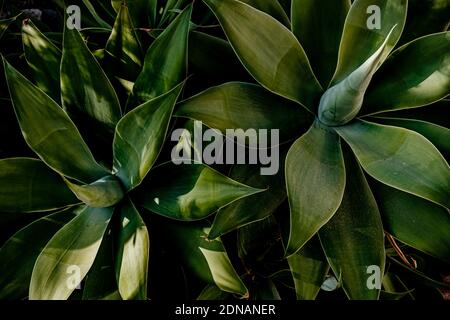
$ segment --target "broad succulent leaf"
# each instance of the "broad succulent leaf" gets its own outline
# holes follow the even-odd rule
[[[206,126],[217,129],[225,133],[226,129],[242,129],[245,131],[248,129],[280,129],[280,143],[298,136],[299,127],[304,126],[308,126],[313,120],[312,116],[302,108],[298,108],[293,102],[281,98],[254,84],[238,82],[231,82],[210,88],[178,104],[175,111],[175,116],[180,117],[184,117],[201,121]]]
[[[448,262],[450,261],[450,240],[448,236],[450,228],[450,217],[448,211],[440,206],[421,198],[384,185],[380,183],[375,183],[373,187],[380,209],[382,215],[384,228],[396,238],[410,246],[417,249]]]
[[[309,241],[296,253],[287,258],[294,282],[297,300],[315,300],[329,270],[329,266],[318,238],[314,237]]]
[[[119,291],[122,298],[126,300],[134,299],[143,300],[147,300],[147,276],[149,261],[149,252],[150,244],[149,235],[145,224],[136,208],[132,202],[128,199],[120,208],[120,229],[118,237],[116,265],[116,274]]]
[[[37,87],[35,86],[8,63],[4,61],[5,72],[13,104],[24,138],[33,151],[48,165],[56,171],[68,177],[87,183],[97,180],[109,173],[96,162],[91,152],[85,143],[76,127],[65,112],[53,100]]]
[[[138,194],[138,203],[147,209],[162,215],[173,219],[189,221],[202,219],[210,215],[215,212],[220,208],[229,204],[241,198],[264,191],[264,190],[251,187],[236,181],[203,164],[175,165],[171,163],[167,163],[157,167],[151,172],[148,178],[148,183],[144,184]],[[157,184],[153,183],[158,180]]]
[[[330,128],[316,121],[307,133],[297,140],[292,146],[287,155],[285,168],[286,184],[290,210],[290,232],[286,251],[288,256],[296,252],[325,224],[330,220],[340,205],[343,196],[345,184],[345,169],[339,136]]]
[[[319,237],[326,256],[335,275],[339,278],[343,288],[349,299],[356,300],[378,300],[380,290],[370,285],[368,268],[375,265],[380,271],[378,279],[371,280],[381,282],[381,278],[384,273],[385,259],[383,226],[377,204],[362,170],[354,157],[349,154],[345,159],[347,178],[344,196],[341,204],[335,215],[319,232]]]
[[[336,0],[332,1],[326,0],[292,0],[291,11],[292,31],[299,41],[304,49],[308,57],[312,67],[318,79],[324,88],[327,87],[336,69],[337,59],[342,32],[345,20],[351,4],[351,0]]]
[[[349,125],[335,128],[339,135],[349,144],[365,171],[374,178],[388,185],[429,200],[450,209],[450,171],[447,162],[435,147],[426,139],[418,133],[402,128],[376,124],[365,121],[358,120]]]
[[[51,214],[35,221],[15,233],[0,249],[0,269],[2,276],[0,279],[0,299],[23,299],[28,297],[28,291],[34,265],[37,258],[47,243],[56,232],[72,219],[76,216],[76,209],[70,209],[60,212]]]
[[[24,20],[22,27],[22,39],[26,60],[33,72],[33,77],[38,87],[58,102],[61,100],[60,79],[60,66],[62,54],[61,50],[55,45],[29,20]]]
[[[400,37],[405,23],[407,10],[407,0],[392,1],[388,0],[355,0],[352,5],[346,19],[343,33],[340,45],[338,60],[336,71],[333,77],[332,84],[333,85],[343,80],[373,55],[381,45],[385,42],[392,30],[392,34],[381,54],[381,60],[383,61],[394,47]],[[377,6],[380,10],[380,24],[376,26],[376,21],[371,21],[370,13],[367,13],[371,6]],[[374,23],[374,26],[369,28],[369,23]],[[395,29],[392,28],[397,25]]]
[[[114,154],[114,172],[120,179],[127,190],[131,190],[141,183],[155,162],[164,142],[175,103],[185,83],[181,83],[166,93],[143,104],[131,111],[123,117],[117,125],[115,133],[113,148]]]
[[[38,212],[54,210],[78,203],[80,202],[65,185],[63,180],[59,175],[49,168],[40,160],[28,158],[11,158],[0,160],[0,212]]]
[[[146,54],[143,69],[136,81],[133,88],[133,93],[128,102],[128,107],[132,108],[161,95],[172,89],[186,78],[188,42],[189,25],[192,9],[192,5],[190,5],[167,27],[151,45]]]
[[[291,24],[287,15],[283,8],[277,0],[241,0],[241,2],[245,3],[259,10],[268,14],[277,20],[289,29]]]
[[[80,112],[86,116],[95,120],[109,128],[113,128],[119,120],[121,116],[121,110],[119,101],[116,93],[111,83],[94,56],[90,51],[78,30],[74,28],[72,30],[66,27],[64,32],[63,53],[61,64],[61,87],[63,108],[70,114],[76,114]]]
[[[295,36],[283,25],[267,14],[239,1],[231,0],[204,0],[218,18],[234,50],[247,70],[262,86],[279,95],[299,103],[311,110],[315,110],[314,105],[322,90],[309,64],[307,56]]]
[[[113,208],[92,208],[86,207],[77,216],[58,231],[50,240],[40,254],[35,263],[31,279],[29,295],[30,300],[64,300],[68,298],[75,289],[77,285],[76,278],[72,279],[75,283],[69,283],[68,274],[73,271],[75,277],[79,271],[80,282],[83,279],[91,267],[94,261],[113,212]]]
[[[428,35],[413,41],[397,49],[380,69],[375,76],[367,94],[362,111],[363,114],[371,114],[386,111],[418,107],[430,104],[439,100],[450,94],[450,32],[444,32],[435,34]]]

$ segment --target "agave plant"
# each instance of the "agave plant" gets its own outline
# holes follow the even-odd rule
[[[413,108],[431,105],[450,94],[450,33],[446,31],[425,35],[396,48],[407,19],[408,1],[368,0],[347,1],[292,0],[290,21],[286,19],[277,1],[265,1],[264,9],[255,5],[264,1],[204,0],[217,17],[229,42],[242,64],[258,84],[232,82],[211,88],[181,103],[176,111],[176,116],[195,118],[214,128],[281,128],[285,143],[296,137],[285,158],[285,181],[290,210],[290,225],[286,253],[294,276],[298,298],[311,299],[316,297],[329,265],[350,299],[377,299],[386,259],[384,237],[385,231],[391,241],[395,238],[408,245],[445,261],[450,261],[449,248],[450,169],[442,153],[448,155],[449,130],[441,126],[414,118]],[[283,202],[284,196],[278,175],[264,182],[248,170],[234,173],[244,179],[276,186],[265,193],[242,200],[220,211],[216,217],[209,236],[213,238],[269,215]],[[304,130],[305,122],[311,126],[306,133],[297,138]],[[403,113],[401,119],[395,116],[401,109]]]
[[[185,221],[199,220],[236,200],[263,191],[238,182],[203,164],[178,166],[158,158],[167,133],[173,109],[185,83],[187,42],[192,6],[188,6],[154,42],[148,51],[132,92],[136,105],[129,104],[129,112],[125,113],[108,78],[76,29],[65,28],[62,52],[28,20],[24,21],[22,33],[26,58],[33,72],[36,86],[4,59],[4,68],[11,98],[24,139],[39,158],[10,158],[0,160],[0,212],[30,217],[33,221],[13,235],[0,250],[1,285],[0,297],[11,299],[68,299],[84,278],[82,298],[87,299],[146,299],[150,240],[143,215],[151,211],[168,218]],[[248,291],[234,269],[220,240],[206,241],[207,222],[201,224],[173,226],[183,254],[193,270],[200,278],[224,291],[244,295]],[[121,6],[106,50],[111,56],[130,68],[139,67],[139,51],[127,7]],[[100,134],[113,150],[111,162],[104,153],[98,162],[84,138]],[[78,130],[77,123],[83,119],[89,119],[85,130]]]

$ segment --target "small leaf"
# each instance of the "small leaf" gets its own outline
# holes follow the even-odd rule
[[[381,125],[359,120],[351,124],[335,128],[339,135],[349,144],[365,171],[374,178],[388,185],[429,200],[450,209],[450,173],[448,164],[436,148],[426,139],[416,132],[401,128]]]
[[[336,67],[340,41],[345,20],[351,4],[350,0],[336,0],[332,1],[326,0],[292,0],[291,18],[292,22],[292,31],[299,41],[304,49],[310,61],[312,68],[323,87],[327,87],[332,77]]]
[[[380,183],[374,183],[373,187],[381,211],[385,229],[396,238],[410,246],[450,263],[450,240],[448,236],[450,229],[450,218],[447,210],[440,206],[423,199],[387,186]]]
[[[352,5],[346,19],[343,33],[340,45],[337,68],[333,77],[332,84],[333,85],[341,81],[347,77],[355,70],[372,56],[383,43],[387,40],[387,42],[381,54],[381,61],[385,60],[390,51],[392,50],[399,39],[405,23],[407,10],[407,0],[390,1],[391,0],[355,0]],[[380,14],[377,15],[378,8]],[[391,35],[388,40],[389,33]],[[395,29],[392,28],[397,25]]]
[[[343,288],[349,299],[356,300],[378,300],[380,288],[376,286],[377,282],[381,285],[381,278],[384,273],[385,260],[383,227],[376,201],[365,178],[362,170],[353,155],[349,154],[345,159],[347,175],[347,179],[344,196],[341,204],[335,215],[319,232],[319,237],[326,256],[335,275],[339,277]],[[376,266],[380,272],[372,274],[368,271],[370,266]]]
[[[77,282],[83,279],[91,267],[94,261],[101,243],[103,236],[113,212],[113,208],[86,208],[56,233],[50,240],[37,259],[33,271],[30,285],[29,300],[67,300],[78,284]]]
[[[0,279],[0,299],[23,299],[27,297],[33,269],[35,262],[42,250],[53,235],[65,224],[75,217],[76,213],[76,209],[67,210],[52,214],[35,221],[15,233],[0,249],[0,271],[2,275]]]
[[[132,202],[129,199],[120,209],[121,214],[120,221],[120,228],[118,240],[118,250],[116,264],[116,275],[121,297],[126,300],[135,299],[143,300],[147,299],[147,276],[149,260],[149,252],[150,242],[147,228],[139,213]]]
[[[329,266],[324,255],[319,241],[316,236],[309,241],[295,254],[287,258],[292,274],[294,281],[297,300],[315,300],[318,294],[328,272]]]
[[[65,207],[79,202],[65,185],[63,179],[39,160],[28,158],[12,158],[0,160],[0,211],[5,212],[29,212],[48,211]]]
[[[76,127],[65,112],[49,97],[29,81],[8,63],[4,59],[4,67],[9,89],[13,104],[24,138],[29,146],[33,149],[45,163],[58,172],[68,177],[87,183],[94,181],[108,174],[108,172],[96,162]]]
[[[331,126],[342,125],[347,123],[353,119],[359,112],[363,103],[365,93],[375,73],[385,57],[384,52],[386,47],[390,40],[393,33],[397,26],[394,26],[383,44],[359,67],[340,82],[328,89],[321,98],[318,113],[319,119],[324,123]]]
[[[79,185],[75,183],[70,182],[69,180],[65,179],[67,185],[77,197],[77,198],[83,202],[87,205],[94,208],[100,208],[109,207],[114,205],[118,203],[124,197],[124,193],[120,182],[116,177],[109,175],[90,184],[86,185]]]
[[[339,206],[343,196],[345,184],[345,167],[339,137],[334,131],[316,121],[307,133],[297,140],[292,146],[287,155],[285,173],[287,190],[290,208],[291,223],[286,255],[291,255],[298,251],[335,213]]]
[[[62,101],[64,109],[70,114],[76,114],[80,112],[107,127],[113,128],[122,115],[118,98],[114,89],[106,75],[80,35],[79,31],[75,29],[71,30],[66,27],[64,32],[63,53],[61,64],[61,81]]]
[[[60,66],[62,54],[60,49],[57,47],[43,34],[39,30],[30,20],[24,20],[22,28],[22,40],[26,59],[28,64],[32,70],[34,79],[38,87],[55,100],[59,102],[61,98],[60,81]]]
[[[238,82],[231,82],[214,87],[208,89],[178,104],[175,111],[175,116],[184,117],[201,121],[207,126],[211,128],[217,129],[225,133],[227,129],[243,129],[244,131],[250,129],[280,129],[280,143],[297,136],[299,132],[299,127],[304,126],[309,126],[313,119],[310,113],[298,107],[292,102],[281,98],[254,84]]]
[[[140,72],[142,67],[142,51],[131,20],[127,6],[121,5],[113,28],[105,49],[111,58],[111,63],[114,67],[115,74],[121,78],[134,81]]]
[[[231,0],[204,0],[217,17],[234,50],[247,70],[262,86],[279,95],[302,104],[310,110],[314,110],[316,101],[323,90],[314,75],[304,51],[295,37],[286,27],[267,14],[239,1]]]
[[[168,92],[139,106],[130,112],[121,119],[116,128],[113,147],[114,155],[114,172],[121,180],[127,190],[132,189],[141,183],[155,162],[164,142],[175,103],[185,83],[181,83]]]
[[[128,101],[127,105],[132,108],[136,106],[168,92],[185,79],[186,75],[189,25],[192,9],[192,5],[190,5],[177,17],[151,45],[146,54],[143,69],[136,81],[133,88],[133,94]]]
[[[450,32],[442,32],[417,39],[397,49],[380,69],[375,76],[367,94],[362,111],[363,114],[370,114],[394,110],[418,107],[430,104],[439,100],[450,94]]]
[[[138,195],[139,203],[147,209],[167,217],[174,219],[188,221],[202,219],[217,211],[218,209],[231,203],[241,198],[263,191],[262,189],[253,188],[233,180],[203,164],[197,164],[175,165],[171,163],[167,163],[152,170],[148,178],[148,182],[141,189]],[[157,185],[154,181],[158,181]]]

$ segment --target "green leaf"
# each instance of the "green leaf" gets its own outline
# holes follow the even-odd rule
[[[126,300],[134,299],[143,300],[147,300],[147,276],[149,260],[149,252],[150,242],[147,228],[139,213],[132,202],[129,199],[120,209],[121,214],[120,221],[120,229],[118,239],[118,250],[116,264],[116,275],[121,297]]]
[[[277,20],[289,29],[291,24],[283,8],[277,0],[241,0],[241,2],[245,3],[259,10],[268,14]]]
[[[192,5],[190,5],[177,17],[151,45],[146,54],[143,69],[136,81],[133,88],[133,93],[128,102],[128,106],[134,107],[145,102],[161,95],[169,91],[185,79],[186,75],[188,43],[189,25],[192,9]]]
[[[292,31],[299,41],[304,49],[310,61],[312,68],[323,87],[327,87],[335,71],[340,42],[345,20],[351,4],[350,0],[338,0],[334,1],[324,0],[292,0],[291,18],[292,22]]]
[[[373,287],[378,281],[380,285],[384,272],[385,262],[384,239],[383,227],[376,201],[365,178],[362,170],[353,155],[345,158],[347,178],[344,196],[341,204],[335,215],[319,232],[319,237],[326,256],[335,275],[339,278],[343,288],[349,299],[356,300],[376,300],[379,296],[379,288]],[[369,267],[374,266],[379,267],[380,273],[371,273]]]
[[[133,21],[133,24],[137,27],[146,27],[155,28],[157,23],[157,13],[158,15],[157,6],[158,0],[127,0],[125,4],[129,7],[130,15]],[[117,12],[119,12],[121,5],[122,7],[123,0],[111,0],[112,5]]]
[[[210,240],[216,238],[222,235],[252,222],[266,218],[276,210],[286,198],[284,175],[284,168],[280,168],[279,172],[275,175],[271,176],[267,175],[261,175],[259,166],[243,165],[237,165],[232,168],[230,177],[238,181],[261,188],[267,188],[266,191],[241,199],[225,207],[220,209],[215,217],[209,236]],[[282,159],[285,157],[281,155]]]
[[[155,162],[164,142],[175,103],[185,83],[181,83],[168,92],[139,106],[130,112],[121,119],[116,128],[113,147],[114,155],[114,173],[121,179],[127,190],[130,190],[140,184]]]
[[[359,120],[349,125],[336,127],[336,131],[351,147],[365,171],[374,178],[388,185],[450,208],[450,173],[448,164],[435,147],[426,139],[416,132],[401,128],[381,125]]]
[[[381,211],[385,229],[396,238],[410,246],[446,261],[450,262],[450,253],[448,249],[450,246],[450,240],[448,236],[450,228],[450,218],[447,210],[440,206],[423,199],[387,186],[380,183],[375,183],[373,187]]]
[[[294,281],[297,300],[315,300],[329,270],[329,266],[324,255],[319,241],[316,236],[309,241],[295,254],[287,258]]]
[[[396,26],[388,40],[381,54],[381,61],[385,60],[390,51],[392,50],[399,39],[405,23],[407,10],[407,0],[389,1],[391,0],[355,0],[352,5],[346,19],[343,33],[340,45],[337,68],[332,81],[333,85],[343,80],[373,55],[381,45],[385,42],[394,26]],[[376,25],[377,15],[373,13],[370,9],[375,8],[370,6],[377,6],[380,10],[379,21],[379,25]]]
[[[450,94],[450,32],[442,32],[417,39],[397,49],[380,69],[377,73],[367,93],[362,112],[364,114],[371,114],[386,111],[418,107],[430,104],[439,100]]]
[[[287,251],[288,256],[296,252],[334,215],[340,204],[343,196],[345,184],[345,167],[339,137],[333,130],[316,121],[307,133],[297,140],[292,146],[287,155],[285,173],[287,190],[290,208],[290,217],[291,223]]]
[[[208,224],[205,222],[193,224],[177,223],[172,223],[163,225],[167,230],[167,234],[175,247],[178,257],[180,257],[186,267],[186,270],[190,272],[201,280],[209,284],[217,286],[222,291],[239,294],[244,296],[248,295],[248,291],[244,284],[236,272],[221,241],[218,239],[212,241],[206,239],[209,231]]]
[[[398,118],[376,117],[371,118],[374,122],[386,125],[401,127],[411,130],[415,131],[422,135],[435,145],[441,152],[445,156],[450,156],[450,130],[442,126],[437,125],[432,123],[420,120]]]
[[[297,136],[299,132],[299,127],[304,126],[309,126],[313,119],[310,113],[296,106],[293,102],[281,98],[254,84],[238,82],[231,82],[210,88],[178,104],[175,111],[175,116],[188,118],[202,121],[202,123],[211,128],[217,129],[225,133],[227,129],[243,129],[244,131],[250,129],[280,129],[280,143]]]
[[[220,300],[222,301],[228,298],[230,294],[227,292],[223,291],[215,285],[207,285],[202,291],[196,299],[197,300],[205,300],[209,301],[214,300]]]
[[[66,27],[64,33],[63,54],[61,64],[61,81],[62,101],[64,109],[70,114],[76,114],[80,112],[89,117],[110,128],[114,128],[121,116],[121,111],[119,101],[115,91],[109,80],[97,61],[85,43],[78,30],[75,29],[71,30]]]
[[[0,279],[0,299],[23,299],[27,297],[34,264],[40,253],[52,236],[65,224],[75,217],[76,211],[72,209],[52,214],[42,218],[28,225],[17,232],[4,244],[0,250],[0,271],[2,275]]]
[[[64,179],[67,185],[77,197],[77,198],[83,202],[87,205],[94,208],[100,208],[109,207],[114,205],[121,201],[124,196],[124,192],[120,182],[115,176],[109,175],[90,184],[86,185],[80,185],[71,182],[67,179]]]
[[[263,191],[243,184],[231,179],[203,164],[196,164],[176,165],[172,163],[166,163],[152,170],[148,178],[148,182],[141,189],[139,193],[139,203],[147,209],[164,216],[174,219],[188,221],[202,219],[217,211],[218,209],[244,197]]]
[[[76,127],[65,112],[49,97],[29,81],[8,63],[4,59],[4,67],[10,93],[15,111],[24,137],[27,143],[47,165],[65,176],[89,183],[106,175],[108,172],[96,162]]]
[[[32,70],[34,79],[38,87],[55,100],[59,102],[61,98],[60,81],[60,66],[62,54],[60,49],[56,46],[43,34],[39,30],[30,20],[24,20],[22,27],[22,40],[26,59],[28,64]]]
[[[121,5],[111,34],[106,45],[105,51],[112,57],[111,62],[114,67],[115,74],[121,78],[134,81],[140,72],[142,67],[142,51],[130,17],[128,7],[124,5]]]
[[[92,16],[93,20],[89,22],[95,22],[97,26],[104,28],[112,29],[111,28],[111,27],[107,22],[103,20],[99,14],[96,9],[92,4],[90,0],[82,0],[83,3],[91,16]],[[100,1],[96,1],[97,3]]]
[[[30,285],[29,300],[64,300],[68,298],[82,279],[83,279],[91,267],[94,261],[113,212],[113,208],[91,208],[87,207],[54,235],[40,254],[36,261],[33,271]]]
[[[204,0],[217,17],[234,50],[247,70],[262,86],[279,95],[302,104],[310,110],[314,110],[316,101],[322,92],[322,88],[315,77],[304,51],[295,37],[286,27],[270,16],[242,2],[233,0]]]
[[[340,82],[328,89],[321,98],[318,113],[319,119],[324,123],[331,126],[342,125],[351,121],[359,112],[363,104],[364,96],[372,78],[378,67],[386,56],[383,53],[397,26],[394,26],[383,44],[359,67]]]
[[[116,279],[114,263],[113,244],[113,236],[112,229],[110,226],[105,233],[96,257],[92,266],[87,274],[84,283],[82,300],[121,300]]]
[[[0,20],[0,37],[1,39],[5,32],[11,24],[12,23],[16,21],[17,19],[21,14],[17,15],[17,16],[6,19]]]
[[[65,185],[60,176],[49,168],[39,160],[28,158],[13,158],[0,160],[0,212],[29,212],[48,211],[64,207],[75,204],[79,202]]]

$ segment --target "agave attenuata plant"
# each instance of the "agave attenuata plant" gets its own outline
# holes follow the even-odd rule
[[[204,0],[217,17],[232,47],[245,68],[261,86],[239,82],[233,82],[209,89],[181,103],[175,114],[201,120],[211,127],[280,128],[288,141],[302,133],[305,122],[313,119],[309,129],[291,145],[285,161],[285,181],[290,210],[290,228],[286,251],[296,282],[298,298],[310,299],[316,296],[327,269],[318,252],[317,241],[308,241],[317,235],[328,262],[350,299],[378,299],[380,286],[367,284],[373,268],[378,268],[381,278],[385,264],[384,231],[413,247],[449,262],[450,198],[450,169],[441,153],[448,154],[448,129],[428,122],[407,118],[398,119],[389,116],[389,112],[420,107],[435,103],[450,94],[450,32],[442,32],[423,36],[394,49],[402,34],[407,16],[408,1],[370,0],[340,1],[292,0],[290,21],[279,14],[280,7],[276,1],[268,1],[264,9],[237,0]],[[270,214],[282,202],[283,192],[269,192],[255,195],[219,212],[210,234],[212,238]],[[257,197],[262,204],[256,208],[250,205]],[[378,19],[379,26],[370,25],[371,19]]]
[[[1,271],[0,298],[68,299],[84,278],[82,296],[86,299],[146,299],[150,240],[146,225],[141,215],[143,208],[172,219],[183,220],[197,220],[238,199],[261,191],[233,180],[213,169],[202,164],[182,166],[160,161],[155,165],[165,140],[174,106],[182,90],[186,78],[187,43],[192,6],[187,6],[149,48],[132,91],[133,103],[129,101],[125,115],[110,81],[76,29],[65,28],[62,52],[28,20],[24,21],[22,32],[26,58],[34,74],[35,85],[4,59],[4,68],[13,106],[25,140],[39,158],[10,158],[0,160],[0,212],[21,213],[36,220],[12,236],[0,250],[0,265]],[[204,228],[191,225],[176,232],[184,237],[181,241],[192,267],[199,277],[225,291],[245,295],[247,290],[234,269],[220,241],[207,241]],[[123,71],[123,64],[130,70],[140,65],[139,43],[134,34],[127,8],[122,5],[105,51],[118,61],[118,72]],[[96,159],[91,151],[97,144],[89,146],[83,138],[100,134],[102,141],[112,147],[112,161],[104,154],[97,151],[101,160]],[[76,127],[84,119],[88,120],[83,132]]]

